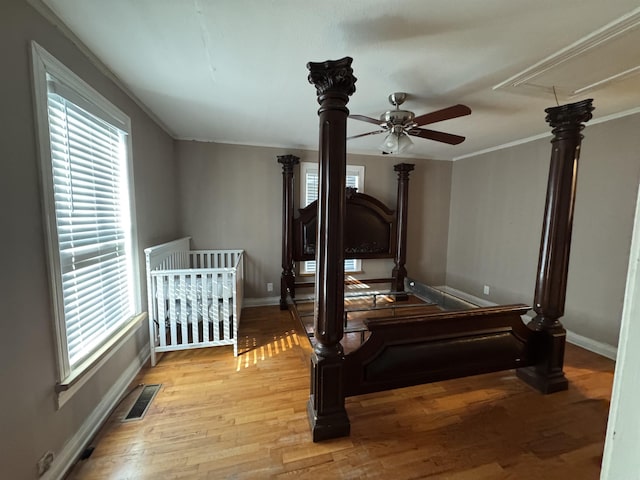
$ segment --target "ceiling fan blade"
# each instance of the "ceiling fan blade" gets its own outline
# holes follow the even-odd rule
[[[350,118],[370,123],[378,125],[380,125],[385,122],[369,117],[363,115],[359,115],[353,114],[355,115],[349,115],[349,119]]]
[[[465,137],[452,134],[425,129],[414,128],[406,132],[410,135],[415,136],[422,138],[436,141],[453,145],[461,144],[465,139]]]
[[[349,140],[353,139],[370,135],[377,134],[385,132],[385,130],[376,130],[378,131],[374,131],[366,133],[356,135],[348,137],[345,139]]]
[[[442,121],[471,114],[471,109],[465,105],[459,104],[419,116],[414,119],[414,123],[418,126],[425,125]]]

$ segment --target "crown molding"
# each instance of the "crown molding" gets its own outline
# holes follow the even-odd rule
[[[59,29],[61,33],[71,41],[78,49],[96,68],[119,88],[154,122],[168,135],[172,138],[176,138],[174,134],[162,120],[153,112],[126,86],[124,82],[107,67],[68,27],[43,0],[27,0],[27,3],[49,22]]]

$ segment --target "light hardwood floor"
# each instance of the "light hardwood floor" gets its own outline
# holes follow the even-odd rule
[[[383,479],[512,480],[598,479],[615,362],[568,344],[565,371],[570,383],[569,391],[543,396],[516,378],[513,371],[508,371],[348,398],[346,408],[351,421],[351,436],[316,444],[312,443],[305,408],[309,393],[308,350],[306,339],[298,338],[288,312],[280,312],[277,306],[244,309],[240,337],[246,352],[234,359],[231,346],[165,354],[156,367],[143,369],[136,383],[163,385],[143,420],[125,423],[120,422],[137,396],[137,389],[115,411],[94,442],[95,449],[90,458],[79,462],[70,473],[68,479],[301,479]]]

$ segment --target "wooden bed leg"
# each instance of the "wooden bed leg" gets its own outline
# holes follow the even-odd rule
[[[346,106],[350,96],[355,90],[355,79],[351,66],[352,58],[346,57],[341,60],[307,64],[309,82],[315,85],[320,106],[318,111],[320,128],[319,149],[319,187],[317,220],[315,309],[314,334],[316,341],[311,361],[311,388],[308,412],[314,442],[350,435],[350,423],[346,412],[343,385],[344,353],[341,343],[344,333],[343,319],[344,309],[344,239],[346,160],[346,135],[348,110]]]
[[[282,164],[283,188],[282,235],[283,233],[282,254],[282,268],[280,294],[280,310],[287,310],[287,293],[290,292],[292,297],[295,297],[295,281],[293,255],[293,235],[294,195],[293,172],[294,166],[299,164],[299,157],[292,155],[277,156],[278,163]]]
[[[406,267],[407,233],[408,203],[408,190],[409,176],[410,172],[414,170],[414,164],[401,163],[394,166],[394,170],[398,173],[398,189],[397,196],[398,202],[396,214],[397,218],[397,239],[395,265],[392,271],[392,281],[391,290],[395,292],[404,292],[404,281],[407,275]],[[396,301],[404,301],[408,299],[408,295],[396,295]]]
[[[580,102],[546,109],[547,115],[546,119],[553,129],[552,150],[541,241],[534,304],[534,311],[538,314],[527,326],[538,333],[538,343],[534,346],[537,358],[535,366],[517,369],[517,376],[544,394],[568,389],[568,383],[563,371],[563,364],[566,333],[559,319],[564,315],[565,300],[579,155],[582,136],[583,123],[591,119],[593,109],[592,100],[588,99]]]

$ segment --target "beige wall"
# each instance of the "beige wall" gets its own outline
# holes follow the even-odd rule
[[[148,331],[146,323],[68,403],[57,411],[55,402],[56,362],[41,206],[35,124],[32,102],[30,64],[30,41],[36,41],[132,118],[133,154],[139,242],[142,247],[174,237],[178,231],[173,140],[156,125],[116,86],[98,71],[59,30],[50,24],[23,0],[4,0],[0,7],[0,60],[2,67],[3,107],[0,111],[0,153],[2,172],[0,178],[1,250],[0,294],[2,301],[0,324],[0,392],[0,453],[1,477],[16,480],[36,478],[36,461],[49,449],[59,456],[65,445],[78,431],[120,375],[148,349]]]
[[[523,302],[532,306],[551,146],[548,138],[454,162],[453,168],[450,225],[447,259],[447,284],[483,298],[483,285],[490,285],[489,300],[500,303]],[[598,124],[586,125],[579,170],[564,324],[572,332],[609,345],[617,344],[640,167],[640,114]]]
[[[293,154],[308,162],[317,162],[317,152],[296,150],[183,141],[177,143],[180,191],[181,229],[183,234],[192,237],[195,248],[240,248],[246,250],[245,269],[245,294],[247,298],[276,297],[279,293],[281,262],[282,171],[277,161],[277,155]],[[409,274],[430,282],[444,282],[450,188],[451,162],[404,159],[408,163],[416,163],[416,168],[410,178],[408,257],[407,267]],[[365,165],[365,191],[395,209],[397,189],[397,176],[392,166],[404,160],[380,156],[348,155],[348,164]],[[367,276],[389,275],[393,262],[383,261],[363,261],[363,270]],[[266,283],[274,283],[274,293],[269,293],[266,289]]]

